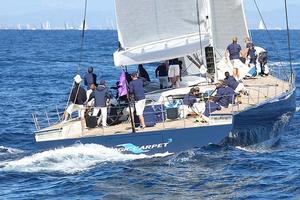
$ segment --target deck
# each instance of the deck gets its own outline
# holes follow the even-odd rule
[[[188,128],[206,126],[212,126],[218,124],[228,124],[232,123],[232,115],[243,111],[252,107],[254,107],[265,102],[283,94],[289,91],[292,87],[289,82],[283,81],[273,76],[261,77],[259,76],[255,78],[244,80],[243,83],[249,91],[249,95],[242,95],[241,102],[240,104],[231,105],[227,108],[223,108],[219,111],[213,113],[215,116],[222,115],[226,117],[211,117],[209,123],[196,121],[197,116],[174,120],[167,120],[161,123],[157,123],[154,127],[148,127],[144,129],[136,129],[136,132],[140,133],[157,131],[169,129],[175,130],[176,129]],[[80,120],[72,120],[68,122],[56,124],[36,132],[36,137],[37,141],[44,141],[61,139],[76,138],[96,136],[102,136],[132,133],[131,125],[128,121],[124,123],[104,128],[100,127],[100,128],[85,129],[82,131]]]

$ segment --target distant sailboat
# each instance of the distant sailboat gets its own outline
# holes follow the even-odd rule
[[[17,26],[17,30],[21,30],[22,28],[21,29],[21,24],[18,24]]]
[[[50,21],[46,21],[46,22],[41,24],[41,29],[44,30],[51,30],[51,26],[49,22]]]
[[[83,30],[83,23],[82,21],[78,29],[79,30]],[[88,25],[86,21],[85,26],[85,30],[88,30]]]
[[[65,22],[64,24],[64,28],[65,30],[69,30],[69,26],[68,23]]]
[[[261,19],[259,25],[258,30],[265,30],[266,29],[264,24],[262,20]]]

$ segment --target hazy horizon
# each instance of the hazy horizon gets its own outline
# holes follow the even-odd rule
[[[23,1],[11,0],[3,2],[0,8],[0,24],[2,27],[17,28],[18,24],[22,28],[26,28],[27,24],[32,28],[40,28],[42,24],[48,21],[52,28],[64,28],[66,23],[70,27],[79,28],[81,22],[82,22],[84,6],[84,0],[53,0],[49,1],[45,0],[31,0]],[[107,28],[115,25],[114,0],[88,0],[87,20],[88,28],[93,29]],[[285,29],[285,24],[284,1],[258,0],[257,2],[259,5],[269,29]],[[256,29],[258,26],[260,18],[254,5],[253,1],[245,1],[245,9],[248,25],[250,29]],[[294,0],[289,0],[288,4],[290,23],[291,29],[300,29],[300,23],[297,19],[299,19],[300,1]]]

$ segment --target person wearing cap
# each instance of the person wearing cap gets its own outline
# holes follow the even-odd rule
[[[88,91],[89,90],[92,83],[93,84],[98,85],[96,84],[97,80],[97,76],[93,73],[93,67],[89,67],[86,74],[85,73],[84,80],[84,85],[87,86]]]
[[[135,104],[135,108],[136,114],[139,118],[141,129],[145,128],[144,116],[143,115],[144,110],[146,101],[145,96],[145,94],[143,84],[143,80],[138,78],[138,74],[137,73],[133,73],[131,76],[132,80],[129,84],[129,92],[134,95]]]
[[[240,68],[244,65],[243,64],[240,59],[240,55],[241,51],[242,50],[240,45],[237,43],[238,39],[237,37],[233,37],[232,42],[227,48],[225,52],[225,59],[227,60],[229,55],[229,58],[233,66],[233,76],[239,80],[240,79],[239,68]]]
[[[198,102],[197,96],[199,95],[200,89],[197,87],[193,88],[191,88],[189,93],[184,96],[183,101],[183,105],[181,111],[181,118],[185,118],[188,114],[194,113],[198,115],[199,117],[203,113],[205,108],[205,104],[202,102]]]
[[[66,121],[71,114],[76,111],[78,111],[78,115],[83,121],[84,117],[84,103],[86,102],[87,98],[85,89],[83,89],[80,85],[80,84],[82,80],[79,74],[74,77],[75,85],[73,89],[72,89],[69,102],[71,102],[64,113],[64,121]],[[84,129],[84,122],[83,124],[82,123]]]
[[[229,104],[233,104],[235,101],[236,94],[233,89],[225,85],[223,81],[220,81],[220,82],[216,84],[216,88],[217,92],[214,98],[215,102],[222,106],[222,107],[227,108],[228,108]]]
[[[107,87],[106,89],[106,84],[104,80],[101,80],[99,83],[98,87],[92,92],[90,96],[89,101],[92,99],[95,99],[94,105],[93,116],[98,116],[99,111],[101,110],[101,118],[98,119],[98,124],[100,123],[100,119],[102,119],[102,127],[106,127],[107,125],[107,101],[112,97],[108,91]]]

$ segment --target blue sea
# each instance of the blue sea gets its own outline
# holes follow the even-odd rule
[[[274,144],[269,145],[264,143],[246,147],[212,145],[198,149],[193,149],[173,155],[163,156],[125,155],[100,145],[92,144],[83,145],[79,144],[70,147],[41,151],[35,147],[34,134],[35,127],[31,117],[32,112],[36,112],[42,125],[48,124],[43,115],[47,111],[51,116],[51,123],[55,122],[55,109],[62,111],[66,105],[69,92],[72,86],[72,78],[78,72],[84,74],[88,66],[93,66],[98,78],[106,80],[111,87],[117,80],[121,72],[119,68],[114,67],[112,56],[118,45],[116,31],[87,31],[85,37],[81,63],[79,65],[80,53],[80,31],[20,31],[6,30],[0,32],[0,140],[0,199],[300,199],[300,117],[298,108],[288,125],[281,133],[281,139]],[[269,50],[270,65],[277,65],[281,60],[288,70],[288,57],[286,31],[271,31],[273,42],[265,31],[252,31],[253,42]],[[294,30],[291,33],[293,62],[296,73],[300,74],[300,31]],[[300,100],[300,92],[297,88],[297,106]],[[153,67],[148,71],[153,74]],[[129,71],[135,71],[133,66]]]

